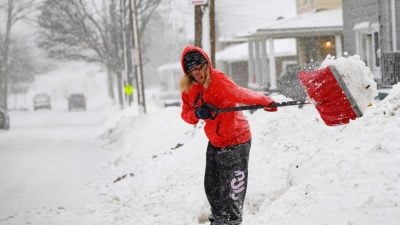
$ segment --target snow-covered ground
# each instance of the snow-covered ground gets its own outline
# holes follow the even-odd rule
[[[111,173],[102,168],[107,164],[112,154],[100,145],[97,139],[99,128],[107,112],[92,111],[76,112],[40,110],[35,112],[10,112],[12,127],[8,132],[0,132],[0,224],[8,224],[11,218],[13,224],[30,224],[30,214],[50,214],[72,208],[77,209],[89,203],[101,203],[99,193],[92,190],[97,179],[104,180]],[[39,224],[34,222],[31,224]]]
[[[180,119],[180,107],[159,108],[151,97],[148,102],[148,115],[139,115],[135,107],[119,111],[103,103],[84,112],[68,112],[63,107],[50,111],[45,110],[34,112],[11,112],[11,131],[0,132],[0,225],[32,224],[37,225],[129,225],[133,224],[150,225],[167,225],[208,224],[207,219],[209,208],[203,188],[203,178],[207,140],[203,132],[203,122],[194,127],[185,123]],[[366,110],[363,116],[345,125],[332,127],[326,126],[313,105],[282,107],[275,114],[260,110],[253,113],[246,112],[252,129],[253,137],[249,168],[249,183],[244,211],[244,225],[312,225],[316,224],[337,225],[398,225],[400,220],[400,92],[400,85],[396,85],[382,102],[375,101]],[[287,101],[283,96],[274,95],[277,101]]]

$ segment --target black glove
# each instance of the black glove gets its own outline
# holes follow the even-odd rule
[[[195,114],[198,119],[207,119],[212,117],[212,108],[209,106],[205,104],[197,108],[195,108]]]

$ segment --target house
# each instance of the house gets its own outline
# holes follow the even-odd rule
[[[156,101],[159,105],[164,107],[173,106],[180,106],[180,100],[179,81],[182,74],[182,70],[180,62],[176,62],[174,63],[168,63],[161,66],[157,68],[157,73],[159,80],[160,93],[158,93],[154,96]]]
[[[289,17],[296,15],[295,0],[268,1],[256,0],[251,0],[243,2],[242,0],[222,0],[217,5],[217,36],[218,36],[216,57],[217,67],[228,75],[237,83],[241,86],[256,89],[262,89],[266,79],[262,76],[256,76],[256,74],[251,72],[253,66],[249,58],[252,53],[249,46],[253,44],[248,41],[247,35],[254,32],[259,28],[261,24],[268,25]],[[276,51],[276,66],[277,73],[281,73],[283,67],[287,64],[296,64],[296,45],[293,39],[275,40],[273,44]],[[256,59],[266,58],[261,51],[255,52],[261,56]],[[263,67],[259,67],[261,73],[265,74]],[[259,63],[265,63],[264,59]]]
[[[323,61],[327,55],[333,55],[339,58],[344,53],[352,55],[359,55],[373,73],[379,87],[387,87],[399,82],[400,78],[400,26],[400,0],[342,0],[305,0],[297,0],[297,16],[287,19],[283,19],[259,28],[251,34],[246,36],[248,44],[248,60],[246,65],[248,69],[248,79],[250,84],[254,79],[263,90],[275,91],[279,89],[277,82],[281,73],[279,69],[284,70],[279,63],[274,43],[281,39],[294,38],[296,42],[296,48],[297,54],[295,60],[290,60],[291,63],[296,62],[301,69],[309,64]],[[292,65],[288,63],[282,67],[288,67]],[[234,62],[229,68],[235,68]],[[233,78],[236,74],[232,69]],[[362,10],[359,9],[362,4]]]
[[[348,52],[352,55],[355,54],[360,55],[361,58],[372,71],[379,87],[387,87],[399,82],[400,78],[400,0],[343,0],[343,11],[344,29],[343,33],[344,39],[344,50]],[[362,4],[362,10],[359,9]]]
[[[230,45],[222,50],[221,50],[216,53],[217,67],[225,72],[238,84],[243,87],[249,87],[253,89],[262,89],[262,82],[263,84],[262,76],[257,76],[253,73],[249,73],[249,42],[246,41],[242,43]],[[296,49],[295,40],[291,39],[283,39],[279,40],[275,40],[273,43],[275,51],[276,65],[276,72],[279,74],[283,72],[288,65],[297,64],[296,55]],[[262,53],[257,52],[257,56]],[[253,74],[250,76],[248,75]]]
[[[249,31],[253,32],[258,28],[260,24],[269,24],[277,20],[286,17],[290,17],[296,14],[294,0],[267,1],[263,0],[220,0],[215,3],[217,40],[216,47],[216,68],[226,73],[242,86],[248,87],[249,83],[256,84],[254,77],[249,78],[248,71],[248,47],[247,38],[242,37],[249,33]],[[170,90],[176,88],[173,83],[179,83],[174,74],[182,75],[182,71],[177,71],[178,66],[172,66],[168,63],[159,67],[158,70],[159,78],[164,79],[160,82],[164,89]],[[296,53],[296,47],[293,41],[278,41],[276,48],[279,56],[292,58],[295,59]],[[203,47],[207,52],[209,49],[208,18],[208,12],[205,11],[203,18]],[[191,25],[189,30],[193,30],[193,23]],[[194,23],[190,20],[183,20],[187,22]],[[187,42],[193,44],[193,39]],[[286,50],[289,46],[291,50]],[[276,70],[281,71],[280,67]],[[206,6],[203,10],[207,10]]]
[[[338,56],[342,55],[342,29],[343,24],[342,17],[342,8],[335,9],[319,9],[315,11],[308,11],[295,17],[282,20],[265,28],[260,28],[254,33],[248,36],[249,44],[249,52],[251,52],[249,59],[249,74],[255,74],[256,77],[263,77],[264,83],[264,88],[273,91],[277,91],[277,79],[275,51],[272,44],[277,39],[282,39],[293,38],[296,40],[297,52],[297,64],[301,67],[305,67],[308,63],[321,62],[328,54]],[[315,4],[319,0],[314,0]]]
[[[171,92],[179,90],[178,83],[179,80],[182,75],[182,70],[180,62],[176,62],[174,63],[170,63],[164,64],[162,65],[157,68],[157,73],[159,77],[159,84],[162,92]]]

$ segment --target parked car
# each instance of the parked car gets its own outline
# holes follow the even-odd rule
[[[378,89],[378,94],[377,98],[378,100],[382,100],[389,94],[392,89],[391,87],[384,87],[386,88],[382,88]]]
[[[82,110],[86,110],[86,98],[84,94],[80,93],[73,93],[75,94],[71,94],[68,98],[68,110],[70,111],[78,109]]]
[[[7,130],[10,128],[10,124],[9,117],[7,111],[4,107],[0,105],[0,129]]]
[[[41,94],[36,94],[33,99],[33,108],[35,111],[39,109],[51,109],[51,99],[49,94],[45,93],[39,93]]]
[[[169,91],[171,92],[166,92],[160,93],[157,97],[157,101],[164,107],[171,107],[175,106],[179,107],[181,104],[181,96],[179,91]]]

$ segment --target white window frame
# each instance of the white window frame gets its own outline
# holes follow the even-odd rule
[[[363,22],[355,25],[353,29],[355,33],[356,52],[360,57],[372,71],[376,79],[378,79],[381,77],[380,60],[380,45],[379,41],[380,37],[379,32],[379,24],[377,23],[370,24],[369,22]],[[378,33],[378,40],[375,39],[375,34]],[[377,43],[378,49],[374,50]]]

